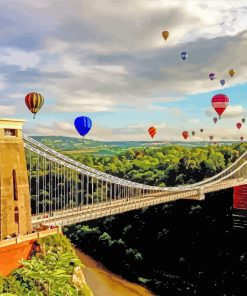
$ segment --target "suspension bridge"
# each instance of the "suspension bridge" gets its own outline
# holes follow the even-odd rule
[[[32,214],[32,223],[35,228],[38,224],[56,225],[63,226],[129,211],[181,199],[186,199],[203,200],[206,193],[218,191],[220,190],[247,184],[247,152],[243,153],[234,163],[218,174],[212,177],[196,183],[184,186],[170,187],[164,187],[150,186],[129,181],[107,174],[84,165],[61,154],[33,139],[27,136],[23,136],[27,162],[30,189]]]

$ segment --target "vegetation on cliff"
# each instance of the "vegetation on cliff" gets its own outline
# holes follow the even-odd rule
[[[23,267],[15,270],[7,277],[1,277],[0,282],[0,293],[11,293],[2,295],[29,296],[92,296],[92,293],[86,284],[81,270],[82,264],[75,254],[70,242],[63,235],[57,234],[39,239],[37,243],[41,247],[35,251],[31,259],[23,261]]]

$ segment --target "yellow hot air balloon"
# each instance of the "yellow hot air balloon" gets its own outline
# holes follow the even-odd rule
[[[162,35],[165,40],[166,41],[169,36],[169,32],[168,31],[164,31],[163,30]]]
[[[234,69],[230,69],[229,72],[228,72],[231,77],[233,77],[235,75],[236,71]]]

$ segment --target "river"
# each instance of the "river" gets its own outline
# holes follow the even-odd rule
[[[76,253],[85,267],[83,270],[86,282],[93,292],[94,296],[155,296],[151,292],[139,285],[129,282],[105,269],[104,267],[89,256],[80,251],[81,250],[76,249]]]

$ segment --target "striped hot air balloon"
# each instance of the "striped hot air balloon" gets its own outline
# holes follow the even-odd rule
[[[154,137],[157,131],[155,127],[150,127],[148,130],[148,132],[152,138]]]
[[[214,96],[213,97],[211,102],[213,107],[218,114],[220,120],[221,116],[227,107],[229,103],[229,99],[226,95],[222,94],[218,94]]]
[[[25,103],[29,110],[34,114],[33,118],[35,118],[36,113],[41,109],[44,103],[44,98],[41,94],[34,92],[30,92],[32,93],[28,93],[25,98]]]

